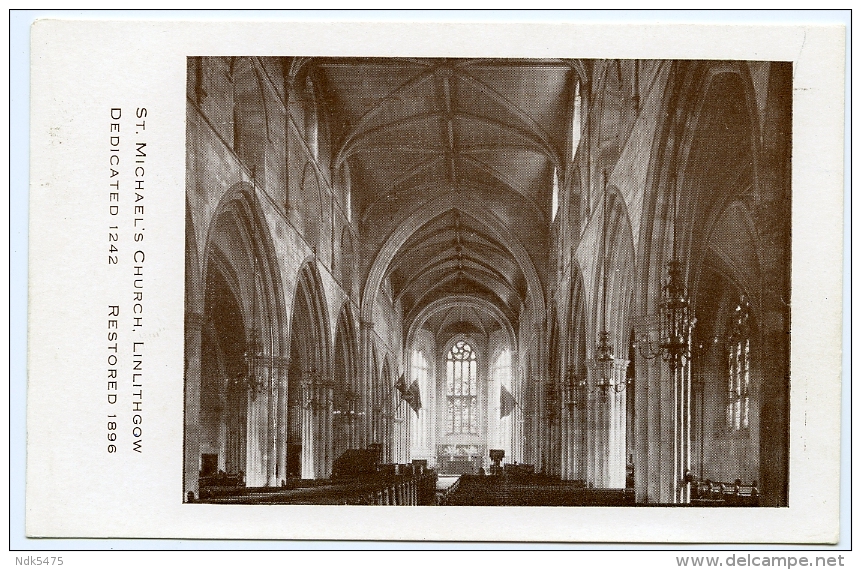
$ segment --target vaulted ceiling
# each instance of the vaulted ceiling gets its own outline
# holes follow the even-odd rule
[[[443,199],[447,204],[432,218],[424,221],[391,257],[386,271],[395,299],[402,301],[407,324],[429,304],[446,297],[471,296],[493,303],[515,325],[527,301],[530,274],[543,275],[548,253],[554,168],[561,168],[570,145],[572,97],[576,76],[571,64],[560,60],[414,59],[314,59],[314,72],[332,120],[333,167],[349,166],[353,203],[368,260],[376,259],[387,238],[418,209]],[[484,328],[483,317],[470,317],[472,324]]]

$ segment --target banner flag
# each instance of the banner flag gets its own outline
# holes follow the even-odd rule
[[[412,382],[409,388],[407,400],[412,409],[418,414],[419,410],[422,406],[420,390],[419,385],[417,379]]]
[[[508,391],[504,385],[501,386],[500,403],[500,419],[509,416],[517,405],[518,405],[513,395]]]
[[[403,398],[406,399],[407,387],[405,383],[405,376],[403,372],[396,382],[395,387],[400,393]]]

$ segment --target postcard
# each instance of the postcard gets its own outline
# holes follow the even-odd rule
[[[838,539],[841,394],[844,73],[845,29],[834,26],[643,25],[522,23],[123,21],[42,19],[32,26],[26,530],[29,537],[94,537],[714,543],[833,543]]]

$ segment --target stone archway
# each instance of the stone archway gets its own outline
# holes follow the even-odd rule
[[[563,440],[562,479],[586,481],[587,426],[586,421],[586,348],[587,340],[586,327],[587,315],[582,274],[576,265],[572,271],[566,323],[564,360],[565,365],[562,394],[562,436]]]
[[[705,296],[720,296],[720,292],[699,287],[708,266],[715,258],[712,236],[729,204],[736,200],[756,202],[764,196],[759,164],[760,129],[752,83],[746,65],[733,62],[675,62],[663,104],[672,111],[659,128],[644,201],[644,219],[638,246],[638,283],[634,300],[636,317],[634,325],[638,344],[644,344],[647,336],[657,339],[659,325],[658,312],[668,259],[677,258],[681,264],[681,276],[691,299],[690,312],[697,319],[710,317]],[[635,479],[638,502],[687,502],[690,496],[685,473],[693,473],[692,408],[696,399],[692,384],[692,359],[699,358],[695,349],[681,366],[670,367],[659,358],[646,359],[638,349],[637,360],[636,409],[637,457],[668,457],[658,462],[637,461]],[[740,270],[751,285],[751,303],[755,308],[764,286],[758,282],[761,247],[771,247],[774,257],[782,256],[780,241],[765,242],[752,232],[747,246],[738,241],[748,237],[733,229],[718,240],[744,258],[734,260],[736,275]],[[774,481],[773,487],[759,489],[766,505],[770,494],[776,504],[785,504],[786,457],[767,463],[769,472],[762,477]],[[759,446],[758,453],[779,453],[785,442],[786,417],[775,415],[773,445]],[[783,401],[787,391],[782,373],[775,376],[774,401]],[[785,353],[779,349],[772,352],[777,370],[786,370]],[[788,339],[788,327],[784,328],[781,339]],[[695,328],[712,326],[698,321]]]
[[[199,359],[198,419],[196,433],[186,433],[187,461],[200,464],[197,473],[199,486],[207,486],[217,476],[219,485],[271,486],[277,483],[278,471],[276,460],[277,436],[280,428],[277,407],[283,396],[283,344],[281,336],[285,320],[279,270],[265,220],[256,202],[255,192],[246,185],[238,185],[226,194],[212,219],[205,251],[202,304],[200,350],[194,357]],[[194,392],[195,386],[187,386],[187,394]],[[188,375],[185,382],[195,382]]]
[[[304,479],[326,478],[330,475],[333,461],[332,438],[333,394],[332,370],[330,366],[328,320],[324,294],[320,277],[314,261],[309,259],[301,267],[296,288],[291,325],[287,421],[290,427],[286,452],[287,476],[299,476]]]
[[[359,444],[358,431],[359,396],[358,369],[358,348],[355,324],[349,304],[345,303],[337,322],[333,360],[333,446],[333,456],[335,460],[349,449],[357,448]]]

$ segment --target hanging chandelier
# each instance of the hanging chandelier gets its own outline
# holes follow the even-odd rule
[[[239,390],[247,392],[253,400],[256,396],[266,391],[265,371],[267,364],[262,344],[259,319],[258,298],[258,286],[259,276],[257,255],[254,255],[253,262],[252,308],[251,323],[252,328],[249,342],[243,354],[245,370],[234,379],[234,386]]]
[[[587,391],[587,383],[585,377],[578,376],[574,366],[569,366],[566,376],[566,381],[563,387],[563,404],[570,409],[585,407],[586,400],[585,395]]]
[[[263,287],[259,259],[256,251],[252,251],[253,276],[252,292],[251,329],[250,339],[243,354],[244,370],[232,378],[228,378],[228,387],[234,391],[248,393],[252,400],[275,384],[275,379],[281,376],[289,367],[289,359],[271,354],[267,354],[263,344],[261,331],[262,301],[258,298],[262,295]],[[254,248],[258,242],[257,237],[257,225],[252,221],[250,225]]]
[[[691,356],[690,333],[695,322],[691,315],[688,292],[682,273],[682,264],[677,254],[676,224],[677,204],[676,186],[674,182],[672,194],[672,257],[667,263],[667,276],[661,288],[661,299],[659,304],[660,316],[660,337],[656,348],[649,334],[644,334],[639,345],[640,354],[647,359],[653,359],[659,356],[668,364],[673,372],[681,367],[684,361],[689,361]]]
[[[599,377],[595,388],[605,394],[611,389],[618,393],[625,389],[625,383],[618,384],[613,382],[613,368],[615,360],[613,352],[613,346],[610,340],[610,333],[607,329],[607,299],[608,277],[607,273],[608,259],[606,237],[608,222],[607,174],[604,170],[603,178],[602,262],[602,305],[601,309],[602,329],[598,336],[598,342],[595,349],[595,359],[598,369]]]
[[[334,384],[315,366],[302,371],[302,380],[305,395],[304,404],[306,408],[318,411],[327,409],[333,402],[333,392]]]

